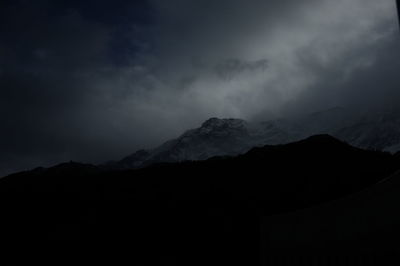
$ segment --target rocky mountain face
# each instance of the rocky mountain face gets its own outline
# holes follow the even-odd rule
[[[211,118],[203,123],[200,128],[189,130],[176,139],[171,140],[152,150],[141,150],[117,162],[107,163],[107,167],[123,169],[139,168],[144,167],[157,162],[174,162],[196,160],[204,160],[215,156],[236,155],[243,153],[247,151],[258,143],[251,134],[250,129],[250,125],[246,121],[238,119],[225,119]]]
[[[377,113],[372,116],[350,113],[345,108],[333,108],[328,110],[307,115],[258,123],[252,123],[238,119],[224,119],[212,118],[206,121],[198,128],[189,130],[177,138],[169,141],[152,150],[141,150],[119,161],[107,163],[105,167],[113,169],[124,169],[141,168],[156,163],[204,160],[216,156],[233,156],[244,153],[254,147],[268,145],[284,144],[306,138],[313,135],[322,134],[329,134],[356,147],[367,149],[394,152],[400,151],[400,113],[393,112]]]
[[[367,149],[380,150],[386,151],[394,153],[400,150],[400,117],[394,117],[385,115],[378,119],[366,121],[361,121],[351,126],[347,127],[341,129],[336,132],[335,136],[346,141],[351,144],[355,146],[360,147]]]

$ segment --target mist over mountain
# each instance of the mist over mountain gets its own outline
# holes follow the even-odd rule
[[[230,0],[169,0],[168,4],[160,0],[125,1],[121,0],[49,1],[2,0],[0,4],[0,128],[0,175],[71,160],[95,164],[125,156],[143,148],[150,149],[178,136],[188,129],[197,127],[211,117],[243,119],[250,122],[274,120],[296,114],[309,114],[336,106],[367,110],[399,106],[398,73],[400,61],[398,20],[395,0],[302,0],[254,0],[250,1]]]
[[[76,259],[71,264],[106,264],[105,255],[111,254],[110,265],[164,266],[227,265],[272,266],[400,266],[400,177],[400,61],[399,0],[167,0],[34,0],[0,0],[0,242],[3,246],[0,264],[8,265],[6,255],[16,253],[12,261],[18,265],[34,264],[34,257],[50,258],[55,248],[68,254],[56,256],[51,265],[64,264],[75,253],[69,249],[81,246],[88,260]],[[28,253],[41,247],[41,252]],[[68,248],[59,248],[60,241]],[[394,254],[398,260],[388,259]]]
[[[234,156],[246,152],[252,148],[258,146],[283,144],[295,141],[319,134],[329,134],[354,146],[370,150],[394,152],[400,151],[400,112],[392,110],[383,112],[369,113],[356,113],[345,108],[338,107],[311,114],[263,122],[249,122],[238,119],[224,119],[212,118],[206,121],[198,128],[187,131],[176,139],[171,140],[152,150],[141,150],[119,161],[106,163],[102,166],[117,169],[128,169],[144,167],[156,163],[204,160],[216,156]]]

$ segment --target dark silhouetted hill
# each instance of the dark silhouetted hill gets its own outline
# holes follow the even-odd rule
[[[312,207],[319,206],[375,186],[400,168],[398,155],[358,149],[327,135],[318,135],[299,142],[283,145],[255,148],[244,154],[234,157],[215,157],[205,161],[157,164],[143,169],[123,171],[105,171],[95,166],[75,163],[68,163],[47,169],[42,168],[9,176],[0,180],[1,226],[5,229],[1,241],[9,243],[20,242],[34,244],[40,241],[73,240],[91,247],[114,248],[128,251],[132,261],[138,265],[230,265],[258,265],[259,259],[270,251],[261,248],[263,234],[260,230],[269,218]],[[298,233],[295,221],[289,221],[293,224],[290,235]]]

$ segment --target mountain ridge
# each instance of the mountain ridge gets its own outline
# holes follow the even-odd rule
[[[0,179],[0,202],[7,203],[2,205],[1,228],[6,228],[1,240],[7,243],[23,242],[34,246],[38,241],[73,240],[92,247],[99,245],[105,248],[126,248],[140,265],[158,265],[157,261],[167,256],[175,256],[180,262],[162,265],[205,265],[208,260],[217,266],[226,263],[236,265],[256,265],[261,254],[268,255],[273,248],[263,250],[260,244],[260,222],[274,221],[275,217],[298,212],[304,209],[326,204],[376,185],[400,168],[400,158],[385,152],[362,150],[328,135],[317,135],[293,143],[280,145],[268,145],[252,149],[248,152],[234,157],[215,157],[208,160],[153,164],[146,168],[120,171],[106,170],[96,166],[71,162],[61,164],[49,169],[39,168],[32,171],[19,173]],[[287,235],[301,235],[294,226]],[[296,223],[285,219],[282,223]]]
[[[400,151],[400,114],[392,112],[368,116],[356,114],[349,115],[346,109],[337,107],[323,111],[288,119],[279,119],[256,123],[251,123],[241,119],[227,119],[211,118],[202,123],[200,127],[188,130],[178,137],[150,150],[140,150],[118,161],[110,162],[101,166],[112,169],[128,169],[141,168],[158,162],[178,162],[188,160],[203,160],[217,156],[235,156],[246,152],[255,147],[261,147],[265,145],[272,145],[285,144],[303,139],[313,135],[328,134],[359,148],[395,152]]]

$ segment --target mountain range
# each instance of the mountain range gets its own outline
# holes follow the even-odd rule
[[[250,122],[239,119],[224,119],[212,118],[206,121],[198,128],[187,131],[177,138],[169,141],[156,148],[147,150],[140,150],[120,160],[106,163],[102,167],[113,169],[131,169],[145,167],[154,163],[204,160],[216,156],[234,156],[246,152],[252,148],[267,145],[283,144],[303,139],[313,135],[322,134],[329,134],[354,146],[365,149],[393,152],[400,151],[400,112],[392,111],[379,112],[372,115],[368,115],[337,107],[307,115],[301,115],[284,119],[279,119],[263,122]]]
[[[20,247],[22,242],[27,250],[41,242],[74,241],[95,250],[98,262],[102,262],[102,254],[116,249],[130,255],[129,261],[136,265],[313,265],[315,256],[327,258],[361,256],[384,257],[400,251],[400,245],[395,241],[400,234],[397,228],[400,220],[396,209],[399,202],[400,140],[400,115],[394,111],[371,115],[351,114],[343,108],[334,108],[321,112],[289,118],[256,123],[238,119],[208,119],[198,128],[190,130],[154,149],[138,151],[122,160],[99,165],[70,162],[47,168],[40,167],[33,170],[17,173],[0,179],[0,201],[2,241],[10,247]],[[371,263],[328,260],[317,265],[395,265],[387,260],[377,259],[375,264]]]
[[[10,246],[25,244],[28,249],[41,242],[71,241],[96,250],[96,261],[101,262],[105,254],[115,249],[130,255],[123,257],[136,265],[260,265],[260,258],[269,258],[275,254],[297,254],[295,245],[312,244],[302,246],[302,254],[323,254],[331,252],[337,245],[347,247],[349,252],[371,254],[364,244],[364,239],[369,238],[370,249],[374,251],[385,251],[389,244],[379,242],[379,225],[390,224],[397,201],[397,186],[384,185],[392,189],[383,201],[366,200],[362,213],[356,210],[357,206],[346,200],[350,197],[372,199],[390,190],[381,188],[400,168],[400,155],[357,148],[328,135],[316,135],[306,139],[282,145],[269,145],[254,148],[238,156],[213,157],[207,160],[152,164],[151,166],[132,170],[113,170],[91,165],[69,162],[50,168],[41,168],[8,176],[0,180],[0,197],[2,218],[0,224],[3,229],[2,241]],[[351,223],[337,222],[342,214],[360,223],[364,221],[373,226],[374,234],[369,236],[368,226],[359,231]],[[318,223],[323,218],[321,227],[324,231],[320,234],[307,224]],[[329,216],[318,216],[323,206],[334,209]],[[284,264],[279,262],[261,265],[305,265],[301,260]],[[396,249],[400,248],[397,242],[390,242],[390,247]],[[330,241],[332,234],[337,236],[334,243]],[[323,265],[345,265],[341,264],[318,264]],[[385,205],[393,197],[394,201]],[[113,257],[114,262],[121,258]]]

